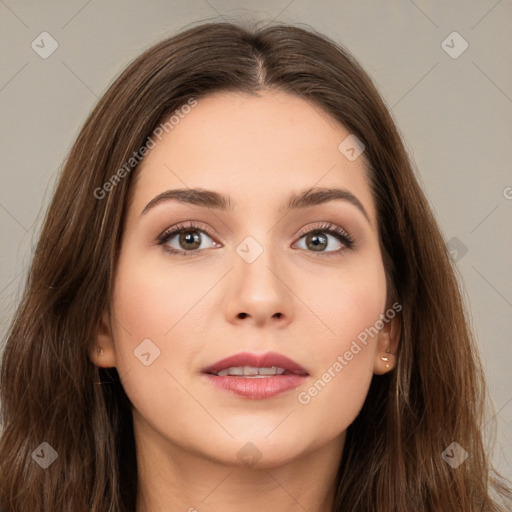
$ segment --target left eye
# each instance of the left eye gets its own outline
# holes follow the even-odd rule
[[[304,234],[300,239],[305,241],[306,247],[299,247],[299,248],[308,250],[309,249],[315,252],[335,252],[343,248],[344,244],[340,240],[340,235],[336,233],[334,234],[326,234],[329,232],[324,230],[325,231],[314,231]],[[336,241],[339,247],[329,251],[323,250],[328,245],[329,241],[329,236]]]

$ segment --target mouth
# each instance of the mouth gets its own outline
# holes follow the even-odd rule
[[[203,369],[202,372],[213,385],[219,389],[247,398],[256,399],[265,399],[299,387],[310,374],[304,368],[290,358],[275,352],[270,352],[263,354],[254,354],[246,352],[237,354],[221,360]]]
[[[203,369],[203,373],[221,376],[233,376],[247,378],[264,378],[279,375],[309,375],[307,371],[295,361],[283,355],[276,352],[268,352],[264,354],[255,354],[247,352],[243,352],[223,359]]]
[[[238,367],[230,367],[219,371],[214,375],[221,376],[234,376],[248,378],[266,378],[271,377],[276,375],[280,375],[293,374],[293,372],[288,371],[283,368],[275,366],[269,367],[236,366]]]

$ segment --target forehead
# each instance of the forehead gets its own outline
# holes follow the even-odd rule
[[[291,191],[312,187],[341,187],[347,189],[360,199],[372,219],[375,213],[366,173],[364,154],[351,162],[339,149],[339,145],[350,135],[349,131],[318,106],[301,98],[282,91],[265,90],[258,92],[258,96],[232,92],[215,93],[201,99],[187,113],[175,118],[171,129],[161,135],[161,140],[153,137],[156,145],[146,156],[137,170],[138,175],[134,191],[133,206],[139,213],[152,198],[166,190],[180,188],[201,188],[223,192],[231,197],[237,211],[252,211],[264,208],[281,208]]]

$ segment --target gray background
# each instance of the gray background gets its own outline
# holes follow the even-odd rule
[[[512,478],[512,343],[512,220],[512,64],[512,0],[494,0],[438,2],[416,0],[378,1],[346,1],[266,0],[258,2],[226,0],[121,1],[79,0],[34,2],[19,0],[0,0],[0,105],[2,120],[0,128],[1,161],[0,192],[0,335],[4,336],[19,297],[42,219],[61,165],[85,118],[116,75],[141,51],[195,21],[244,18],[308,24],[345,45],[371,76],[395,118],[457,265],[485,368],[498,423],[494,463],[507,477]],[[49,36],[38,36],[46,31],[58,42],[58,49],[44,60],[31,46],[34,40],[41,52],[51,49]],[[449,35],[456,30],[469,45],[462,54],[463,40]]]

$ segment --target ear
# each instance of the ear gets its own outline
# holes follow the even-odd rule
[[[392,370],[396,365],[396,357],[401,331],[401,323],[400,318],[398,315],[383,322],[384,326],[379,332],[377,339],[374,366],[374,373],[378,375],[384,374]]]
[[[89,354],[90,360],[97,366],[106,368],[115,367],[116,365],[115,349],[113,339],[109,313],[106,311],[103,315],[98,329],[96,341]]]

